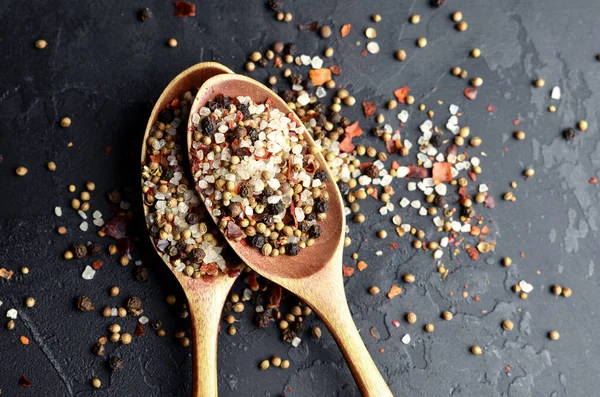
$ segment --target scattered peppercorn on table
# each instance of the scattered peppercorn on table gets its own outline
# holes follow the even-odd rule
[[[342,273],[352,315],[367,347],[395,396],[597,395],[595,369],[600,363],[592,333],[600,324],[591,302],[600,299],[596,266],[599,206],[598,87],[600,4],[587,0],[573,0],[567,13],[555,2],[487,2],[484,7],[454,0],[418,0],[409,7],[401,2],[322,1],[315,8],[292,1],[220,2],[75,3],[51,0],[38,4],[8,1],[0,9],[0,27],[3,85],[0,95],[0,174],[3,196],[0,212],[0,391],[9,396],[134,395],[191,396],[193,340],[188,303],[172,272],[199,283],[231,271],[222,230],[267,255],[290,260],[308,254],[328,237],[321,228],[330,212],[324,190],[335,184],[343,195],[347,225]],[[243,270],[222,311],[219,339],[219,396],[271,396],[360,395],[325,325],[306,303],[249,270]],[[222,171],[202,174],[207,189],[221,194],[211,201],[222,222],[215,225],[197,194],[184,136],[197,86],[165,107],[146,142],[150,161],[141,166],[138,156],[151,102],[177,73],[198,62],[216,60],[273,88],[294,110],[323,155],[332,174],[328,179],[310,161],[294,162],[297,154],[311,154],[284,115],[273,112],[266,104],[231,98],[208,105],[196,119],[196,155],[219,157]],[[228,116],[235,115],[235,129],[219,131]],[[270,123],[293,132],[283,141]],[[150,213],[144,219],[140,192]]]

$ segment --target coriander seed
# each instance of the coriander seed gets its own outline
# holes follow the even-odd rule
[[[566,298],[570,297],[572,295],[572,291],[571,288],[567,287],[563,287],[562,290],[562,296]]]
[[[65,226],[61,226],[57,228],[57,233],[61,235],[65,235],[67,232],[67,228]]]
[[[407,55],[405,51],[401,49],[397,51],[396,50],[395,57],[400,61],[404,61],[406,59]]]
[[[16,175],[21,177],[25,176],[28,172],[28,170],[27,168],[23,166],[18,166],[15,171]]]
[[[472,354],[477,355],[481,355],[482,353],[482,348],[480,346],[474,345],[476,346],[472,346],[471,349],[470,348]]]
[[[167,43],[169,47],[173,48],[177,46],[178,44],[177,40],[174,38],[170,38]]]
[[[426,47],[427,43],[427,39],[423,37],[422,37],[417,40],[417,46],[421,48],[422,48]]]
[[[554,330],[553,330],[548,333],[548,335],[549,339],[555,341],[560,339],[560,335],[558,331]]]
[[[86,184],[86,189],[89,191],[94,191],[96,187],[94,182],[88,181]]]
[[[236,334],[237,332],[237,330],[235,326],[234,325],[230,325],[232,326],[228,327],[228,334],[232,336]]]
[[[48,43],[44,40],[42,39],[35,41],[35,47],[39,49],[44,49],[46,48]]]
[[[262,56],[263,55],[259,52],[255,51],[249,57],[249,59],[253,62],[257,62],[261,60]]]
[[[465,32],[468,28],[468,26],[467,22],[460,20],[456,25],[456,29],[461,32]]]
[[[509,331],[513,330],[514,326],[513,322],[510,320],[504,320],[502,324],[503,329],[507,331]]]
[[[47,163],[47,169],[50,171],[55,171],[57,167],[55,162],[51,161]]]
[[[324,52],[324,56],[327,57],[332,57],[334,55],[334,51],[333,47],[328,47]]]
[[[413,324],[417,321],[417,317],[415,313],[413,312],[408,312],[406,316],[406,321],[411,324]]]
[[[288,360],[283,360],[280,367],[283,369],[285,369],[289,368],[290,364],[290,361]]]
[[[425,331],[429,333],[433,333],[435,329],[434,324],[430,323],[429,323],[424,326]]]
[[[72,184],[68,186],[69,193],[70,192],[72,193],[76,191],[76,186]]]
[[[123,333],[121,336],[121,343],[125,345],[127,345],[131,343],[132,339],[132,335],[128,333]]]
[[[544,86],[545,85],[545,81],[541,78],[539,78],[535,80],[533,84],[534,84],[535,87],[540,88]]]
[[[371,286],[369,289],[369,294],[374,295],[376,295],[380,293],[380,288],[376,286]]]
[[[451,321],[453,319],[453,315],[452,313],[448,311],[444,311],[442,314],[442,318],[447,321]]]
[[[280,367],[280,366],[282,362],[281,358],[277,356],[272,356],[270,362],[274,367]]]
[[[331,27],[325,25],[320,28],[320,36],[323,38],[328,38],[331,36],[332,32],[332,31]]]
[[[317,339],[321,338],[322,334],[322,332],[320,328],[316,326],[312,328],[312,336]]]
[[[70,118],[69,117],[65,117],[60,120],[60,126],[64,128],[68,128],[71,124],[72,122]]]
[[[109,293],[111,297],[114,297],[120,294],[118,293],[120,292],[119,287],[118,287],[115,286],[110,289]]]
[[[9,330],[9,331],[14,329],[15,328],[15,324],[14,319],[13,321],[12,319],[8,321],[6,325],[7,330]]]
[[[32,297],[28,297],[25,301],[25,303],[26,307],[31,308],[35,305],[35,299]]]
[[[552,293],[557,296],[562,294],[562,287],[560,285],[556,284],[554,284],[551,288]]]

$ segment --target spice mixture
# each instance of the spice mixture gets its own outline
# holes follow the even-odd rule
[[[192,171],[197,181],[197,188],[212,215],[219,220],[219,226],[230,240],[245,239],[247,244],[260,250],[266,256],[276,256],[280,254],[295,256],[301,249],[312,245],[321,234],[321,227],[317,222],[325,219],[328,208],[327,172],[321,168],[312,151],[318,149],[309,147],[303,135],[304,128],[296,123],[293,116],[284,114],[269,103],[255,104],[250,97],[227,98],[221,95],[191,116],[194,127],[191,151]]]

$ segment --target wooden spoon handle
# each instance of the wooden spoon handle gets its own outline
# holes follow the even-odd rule
[[[217,353],[218,331],[222,308],[227,294],[223,296],[206,296],[201,299],[188,300],[190,305],[193,339],[193,397],[216,397],[218,394],[217,371]]]
[[[353,320],[345,298],[345,294],[341,291],[341,296],[331,296],[326,299],[322,299],[312,302],[308,302],[313,308],[330,331],[337,343],[345,358],[359,389],[364,397],[394,397],[374,362],[364,344]]]

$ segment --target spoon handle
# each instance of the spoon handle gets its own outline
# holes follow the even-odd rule
[[[319,316],[334,338],[344,356],[359,389],[364,397],[394,397],[370,355],[360,335],[352,318],[346,299],[342,279],[334,276],[327,282],[321,284],[336,284],[326,286],[332,288],[318,288],[324,292],[315,294],[315,290],[308,294],[314,298],[307,302]]]
[[[189,307],[191,318],[193,341],[193,397],[214,397],[218,396],[217,370],[217,344],[221,311],[227,296],[227,291],[220,294],[216,292],[205,296],[188,296]]]

